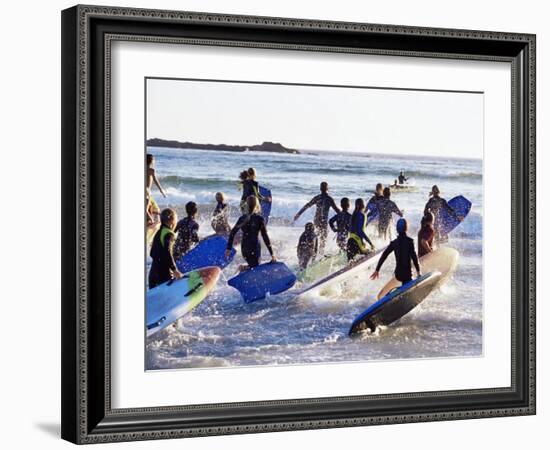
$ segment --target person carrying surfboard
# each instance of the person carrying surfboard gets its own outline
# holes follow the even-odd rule
[[[243,190],[241,198],[241,209],[243,213],[246,213],[247,208],[246,201],[249,196],[254,196],[260,201],[265,201],[270,202],[272,198],[268,197],[263,197],[260,192],[259,184],[256,180],[256,170],[250,166],[246,171],[241,173],[240,177],[242,182],[242,190]]]
[[[151,194],[152,185],[155,184],[165,199],[166,195],[160,183],[157,178],[156,173],[154,166],[155,160],[153,154],[147,154],[146,157],[147,170],[146,185],[146,205],[147,215],[152,214],[152,219],[160,214],[160,209],[156,202]]]
[[[369,245],[373,251],[375,248],[371,241],[365,233],[365,228],[367,223],[367,219],[365,213],[365,206],[363,198],[358,198],[355,202],[355,209],[352,215],[351,220],[350,231],[346,249],[347,251],[347,257],[348,261],[353,260],[358,254],[367,254],[368,250],[365,246],[365,240]]]
[[[297,248],[297,255],[300,269],[305,269],[308,265],[311,260],[314,259],[317,254],[318,250],[318,238],[316,234],[315,235],[314,225],[312,222],[308,222],[305,226],[305,230],[300,236]]]
[[[187,216],[178,222],[175,228],[175,232],[177,236],[174,248],[174,256],[177,261],[199,242],[198,232],[199,226],[195,219],[198,210],[197,203],[190,201],[185,206]]]
[[[332,231],[336,233],[336,241],[339,248],[344,251],[346,250],[350,227],[351,225],[351,219],[352,215],[348,211],[350,207],[350,202],[349,198],[345,197],[340,200],[340,205],[342,209],[339,213],[335,214],[329,221],[329,225]]]
[[[429,194],[429,199],[425,206],[424,214],[430,212],[434,215],[435,242],[445,242],[449,237],[441,231],[441,225],[439,218],[441,210],[444,209],[453,217],[460,221],[464,219],[462,216],[458,216],[452,207],[448,204],[446,200],[440,196],[440,190],[437,185],[434,185]]]
[[[319,238],[319,255],[324,254],[324,250],[328,234],[328,214],[331,207],[338,214],[340,211],[333,198],[328,194],[329,186],[327,182],[324,181],[320,183],[320,189],[321,193],[315,196],[307,203],[302,207],[294,217],[294,222],[298,220],[302,213],[312,206],[316,206],[316,209],[314,219],[314,225],[316,229],[316,232]]]
[[[373,196],[369,199],[366,205],[367,214],[367,218],[369,218],[375,214],[377,210],[377,202],[383,198],[383,186],[381,183],[377,183],[375,189]]]
[[[394,253],[396,261],[396,265],[394,275],[397,280],[404,284],[412,280],[412,268],[411,261],[414,265],[417,273],[418,278],[421,274],[418,257],[414,247],[414,240],[407,235],[408,224],[405,218],[400,218],[396,226],[398,237],[389,244],[382,254],[377,265],[375,270],[370,277],[373,280],[379,278],[379,271],[390,253]]]
[[[429,253],[433,252],[434,248],[434,242],[435,231],[433,225],[434,217],[432,213],[428,211],[421,220],[421,227],[418,233],[418,256],[419,258]]]
[[[378,201],[376,205],[379,213],[378,218],[378,226],[379,236],[383,238],[384,240],[388,238],[388,234],[392,220],[392,214],[396,214],[401,217],[403,216],[403,213],[398,207],[391,199],[391,191],[389,187],[385,187],[383,191],[383,198]],[[391,231],[389,237],[391,240]]]
[[[274,254],[263,217],[259,213],[259,202],[257,196],[251,195],[246,199],[247,213],[240,217],[230,233],[225,253],[227,259],[230,257],[235,236],[238,231],[242,229],[241,251],[243,257],[248,264],[240,267],[240,271],[247,270],[256,267],[260,264],[261,250],[259,239],[260,234],[271,256],[271,261],[276,263],[276,258]]]
[[[217,235],[227,236],[231,230],[229,223],[230,208],[226,201],[224,192],[217,192],[215,195],[215,199],[217,203],[212,215],[211,225]]]
[[[177,268],[173,255],[173,249],[176,237],[174,231],[177,221],[177,214],[172,208],[166,208],[160,213],[161,222],[161,226],[154,237],[150,252],[152,263],[149,273],[148,281],[149,290],[174,278],[179,280],[183,275]]]

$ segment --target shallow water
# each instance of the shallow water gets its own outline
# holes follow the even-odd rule
[[[418,188],[413,192],[393,193],[392,198],[404,212],[410,224],[410,235],[414,237],[432,184],[438,184],[444,197],[449,199],[460,193],[473,202],[471,213],[453,233],[448,244],[461,252],[457,270],[447,283],[428,297],[422,304],[393,325],[352,339],[346,336],[353,319],[374,301],[379,290],[393,274],[393,256],[389,257],[378,280],[371,282],[369,270],[326,295],[295,299],[296,289],[247,305],[243,303],[237,291],[227,286],[225,279],[233,277],[242,261],[239,255],[226,270],[216,289],[194,310],[172,326],[148,339],[146,349],[147,368],[151,369],[315,363],[433,357],[479,356],[482,352],[482,160],[469,160],[327,153],[297,155],[245,153],[149,148],[156,157],[157,174],[168,195],[165,200],[154,190],[153,195],[161,207],[170,205],[181,211],[186,201],[193,200],[200,204],[200,236],[211,235],[210,218],[216,190],[225,192],[233,211],[232,217],[236,220],[240,195],[236,180],[240,171],[251,166],[256,167],[259,182],[272,190],[274,200],[268,229],[277,257],[293,269],[297,268],[296,243],[305,223],[313,217],[313,209],[308,210],[293,227],[290,221],[300,207],[318,192],[320,181],[327,181],[337,204],[342,196],[369,198],[376,182],[390,184],[402,169]],[[330,232],[327,253],[336,251],[334,235]],[[385,243],[374,237],[375,246],[380,247]],[[375,236],[374,230],[368,229],[368,235]]]

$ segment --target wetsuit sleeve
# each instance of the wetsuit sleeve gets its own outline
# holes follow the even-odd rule
[[[395,203],[395,202],[392,201],[391,204],[392,212],[402,217],[403,215],[401,211],[399,209]]]
[[[338,213],[340,213],[340,209],[336,204],[333,198],[331,196],[331,207]]]
[[[335,226],[336,220],[337,222],[338,217],[339,216],[335,215],[329,220],[329,225],[332,231],[334,232],[338,232],[338,228]]]
[[[234,227],[231,230],[228,238],[228,242],[226,248],[228,250],[232,250],[233,246],[234,239],[236,234],[239,230],[241,228],[242,222],[242,217],[238,219],[238,220]]]
[[[375,270],[378,272],[381,268],[385,261],[389,255],[394,249],[393,244],[393,240],[386,248],[382,254],[377,265]]]
[[[420,268],[418,260],[418,257],[414,247],[414,242],[412,239],[410,242],[410,249],[411,255],[410,255],[417,272],[419,273],[420,272]]]
[[[297,216],[299,216],[309,208],[313,206],[316,203],[317,199],[318,196],[316,196],[314,197],[300,209],[296,215]]]
[[[262,238],[271,256],[273,256],[273,252],[270,241],[265,224],[265,223],[262,218],[260,225],[260,232],[262,236]]]
[[[166,241],[169,256],[168,261],[169,266],[170,270],[174,271],[178,269],[177,268],[175,261],[174,262],[173,252],[175,241],[175,236],[171,233],[166,236],[167,243]]]

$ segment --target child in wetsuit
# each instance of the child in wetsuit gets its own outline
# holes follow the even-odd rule
[[[297,249],[297,253],[299,264],[300,269],[305,269],[308,265],[311,260],[314,259],[317,254],[318,250],[318,239],[315,233],[314,229],[314,225],[312,222],[308,222],[305,226],[305,230],[300,236],[298,245]]]
[[[433,251],[433,244],[435,233],[434,226],[433,228],[434,217],[432,213],[428,211],[423,217],[421,221],[421,227],[418,233],[418,256],[419,258]]]
[[[211,225],[217,235],[227,236],[231,230],[229,223],[229,219],[230,209],[229,205],[225,202],[225,196],[222,192],[218,192],[214,195],[217,203],[212,215]]]
[[[149,273],[148,281],[149,289],[151,289],[174,278],[178,279],[183,276],[176,266],[173,255],[173,249],[175,241],[175,235],[174,230],[177,220],[177,215],[174,210],[167,208],[162,211],[160,215],[161,219],[161,227],[154,236],[150,252],[152,263]]]
[[[333,216],[329,221],[329,225],[333,232],[337,233],[336,240],[338,247],[342,250],[346,250],[348,236],[351,224],[351,219],[352,215],[348,211],[350,207],[350,201],[348,197],[342,198],[340,203],[342,211]]]
[[[367,214],[367,218],[369,218],[373,215],[374,215],[377,210],[377,202],[383,198],[383,186],[381,183],[377,183],[375,189],[375,191],[373,195],[368,201],[366,205]]]
[[[388,239],[388,233],[390,225],[392,221],[392,214],[394,213],[401,217],[403,216],[403,213],[391,199],[391,191],[389,187],[385,187],[383,191],[383,198],[378,201],[376,205],[379,213],[378,218],[378,224],[379,236],[384,239]],[[391,232],[390,234],[390,240],[391,238]]]
[[[414,241],[406,234],[408,226],[406,220],[402,218],[398,220],[396,228],[397,228],[398,237],[389,244],[382,254],[374,272],[372,274],[370,278],[374,280],[379,277],[379,272],[386,259],[392,251],[395,254],[396,264],[394,275],[397,280],[404,284],[412,280],[412,269],[411,260],[414,265],[418,276],[420,276],[420,268],[417,255],[414,246]]]
[[[271,261],[275,262],[276,260],[267,231],[264,219],[259,213],[259,203],[257,197],[251,195],[246,199],[247,213],[241,216],[238,220],[236,224],[230,232],[226,249],[226,257],[230,256],[235,236],[238,231],[242,229],[241,251],[243,257],[248,265],[239,267],[241,271],[256,267],[260,264],[261,250],[259,239],[260,234],[271,256]]]
[[[174,248],[174,256],[177,261],[190,250],[194,246],[199,242],[198,232],[199,224],[195,221],[195,217],[198,211],[197,204],[193,201],[187,203],[185,207],[187,216],[178,222],[176,226],[175,231],[177,234],[176,242]]]
[[[444,198],[440,197],[440,191],[437,185],[434,185],[431,190],[430,195],[429,193],[430,198],[425,206],[424,214],[431,212],[434,216],[434,220],[435,238],[436,242],[442,242],[447,240],[449,237],[441,232],[441,224],[439,218],[441,209],[445,209],[451,216],[456,218],[462,222],[463,217],[455,215],[457,214]]]
[[[241,198],[241,209],[243,213],[246,213],[246,201],[249,196],[254,196],[260,201],[271,201],[271,197],[264,197],[260,194],[259,185],[256,179],[256,170],[252,167],[247,169],[244,173],[241,173],[242,188],[243,190]],[[260,206],[258,208],[258,212],[262,212]]]
[[[312,198],[309,202],[302,207],[294,217],[294,221],[297,221],[301,214],[311,207],[316,205],[316,209],[314,219],[314,224],[316,232],[319,237],[319,254],[323,255],[328,233],[328,214],[331,207],[337,213],[341,212],[334,200],[328,193],[329,187],[327,182],[321,182],[320,187],[321,193]]]
[[[366,234],[365,229],[367,220],[365,210],[364,200],[361,197],[355,200],[355,209],[352,215],[349,237],[346,248],[348,261],[353,260],[358,254],[367,254],[368,252],[365,246],[365,241],[369,244],[372,250],[374,250],[374,246]]]

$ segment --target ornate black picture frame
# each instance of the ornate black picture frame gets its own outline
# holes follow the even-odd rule
[[[76,6],[62,12],[62,395],[62,438],[77,443],[90,443],[322,428],[535,414],[535,35],[523,34],[241,16],[89,6]],[[185,42],[200,45],[234,46],[326,52],[337,52],[510,62],[512,67],[512,218],[512,293],[511,386],[505,388],[357,396],[206,405],[118,409],[111,408],[110,287],[110,45],[115,40],[138,40],[163,43]]]

